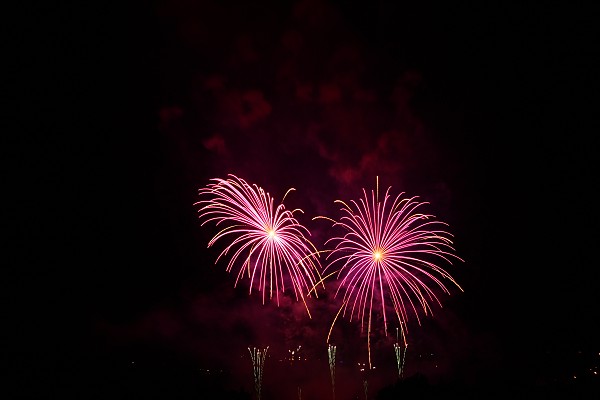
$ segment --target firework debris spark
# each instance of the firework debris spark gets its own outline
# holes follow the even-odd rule
[[[330,371],[332,386],[332,398],[335,400],[335,375],[336,353],[336,346],[334,345],[328,344],[328,356]]]
[[[255,390],[257,395],[257,399],[260,400],[261,398],[262,386],[262,382],[264,369],[264,365],[266,357],[267,352],[269,347],[267,346],[266,348],[262,349],[254,347],[248,349],[250,353],[253,365],[253,370],[255,386]]]

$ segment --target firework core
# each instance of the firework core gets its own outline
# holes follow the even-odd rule
[[[375,250],[373,254],[373,259],[376,261],[381,261],[383,257],[383,254],[381,250]]]

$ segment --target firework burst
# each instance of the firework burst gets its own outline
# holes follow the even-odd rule
[[[379,302],[386,335],[388,326],[388,307],[396,314],[406,346],[405,331],[410,310],[420,324],[419,314],[432,315],[432,301],[441,305],[434,288],[450,293],[443,280],[449,281],[463,291],[456,282],[438,263],[442,262],[452,264],[452,259],[464,261],[455,254],[450,233],[446,231],[447,224],[436,220],[435,216],[418,212],[427,203],[418,201],[416,197],[403,197],[404,192],[393,198],[390,194],[391,186],[387,190],[381,202],[379,198],[379,189],[377,184],[377,193],[372,190],[369,196],[363,188],[364,197],[357,202],[353,200],[348,204],[340,200],[335,201],[342,205],[341,211],[345,214],[337,221],[324,217],[315,217],[328,219],[346,231],[344,235],[329,239],[326,243],[336,243],[327,257],[328,264],[324,271],[339,268],[327,276],[337,275],[341,282],[334,296],[343,291],[343,302],[332,323],[327,342],[338,316],[349,314],[350,319],[360,319],[362,332],[366,324],[370,364],[370,339],[373,310]]]
[[[264,305],[267,289],[271,300],[274,293],[279,306],[279,292],[285,293],[286,283],[291,285],[297,300],[301,299],[310,315],[306,302],[305,295],[320,280],[318,252],[307,236],[311,233],[295,219],[294,214],[303,210],[297,209],[291,211],[285,209],[283,202],[276,207],[270,194],[255,184],[251,185],[239,177],[230,174],[228,179],[215,178],[205,187],[198,191],[202,200],[195,203],[199,207],[199,218],[203,221],[201,225],[211,222],[224,227],[208,242],[208,248],[220,240],[229,240],[228,244],[216,259],[215,264],[223,257],[230,255],[226,270],[230,273],[234,267],[239,265],[235,286],[245,274],[250,280],[249,295],[254,283],[261,292]],[[294,189],[290,188],[284,195],[284,199]]]

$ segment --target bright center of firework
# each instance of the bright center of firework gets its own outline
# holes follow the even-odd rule
[[[275,230],[271,229],[268,229],[267,232],[269,239],[275,239],[277,238],[277,234],[276,234]]]
[[[383,257],[383,254],[381,250],[375,250],[373,254],[373,257],[375,261],[381,261]]]

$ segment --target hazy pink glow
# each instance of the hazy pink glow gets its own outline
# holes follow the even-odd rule
[[[453,278],[435,262],[441,261],[452,264],[451,259],[463,260],[455,254],[450,234],[445,229],[448,225],[435,219],[433,215],[417,213],[418,209],[428,203],[416,201],[417,197],[402,198],[402,192],[393,200],[390,195],[389,187],[381,203],[373,190],[370,197],[363,188],[364,197],[357,202],[353,200],[348,204],[340,200],[335,201],[343,205],[341,211],[346,214],[333,224],[342,227],[346,232],[343,236],[333,237],[326,242],[336,243],[335,247],[328,256],[329,263],[325,270],[339,265],[336,275],[342,280],[336,292],[336,298],[340,291],[344,292],[342,305],[331,327],[341,313],[343,317],[349,311],[351,321],[354,317],[361,320],[361,329],[364,329],[366,316],[369,336],[371,331],[371,322],[374,303],[380,302],[384,321],[384,328],[387,335],[387,321],[386,306],[392,305],[402,329],[404,338],[409,309],[413,311],[420,325],[419,313],[432,314],[431,301],[441,304],[432,287],[440,288],[445,293],[450,293],[442,280],[447,279],[463,291]]]
[[[200,197],[205,198],[193,204],[200,205],[199,218],[204,219],[201,225],[213,221],[225,227],[208,242],[208,248],[220,239],[229,239],[229,244],[219,255],[215,263],[222,257],[233,251],[227,266],[228,273],[232,270],[240,256],[244,259],[239,269],[235,283],[236,286],[246,271],[250,282],[250,295],[256,278],[258,290],[263,292],[263,305],[268,285],[270,300],[275,292],[277,302],[279,306],[279,292],[284,292],[286,279],[291,284],[297,300],[302,299],[308,311],[304,292],[308,293],[320,279],[319,271],[321,267],[316,248],[305,235],[311,233],[295,219],[293,214],[302,210],[286,210],[283,203],[274,208],[274,199],[260,187],[254,184],[250,184],[230,173],[228,179],[214,178],[214,182],[199,190]],[[286,194],[293,190],[291,187]]]

